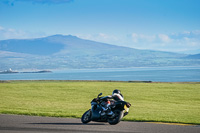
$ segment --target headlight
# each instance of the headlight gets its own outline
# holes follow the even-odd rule
[[[125,105],[124,106],[124,110],[127,112],[129,112],[129,108]]]

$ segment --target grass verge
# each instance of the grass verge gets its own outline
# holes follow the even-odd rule
[[[159,122],[177,123],[200,124],[200,83],[145,83],[123,82],[118,82],[76,81],[78,82],[70,81],[10,81],[8,82],[0,82],[0,114],[7,114],[34,115],[43,116],[66,117],[71,117],[80,118],[84,112],[90,108],[90,101],[95,97],[101,92],[105,95],[110,95],[114,89],[120,89],[124,96],[126,101],[130,102],[132,106],[129,113],[123,120],[134,121]]]

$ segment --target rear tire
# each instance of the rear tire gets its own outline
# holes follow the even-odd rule
[[[118,110],[114,110],[113,113],[115,114],[114,118],[109,118],[108,121],[109,124],[112,125],[118,124],[121,120],[123,116],[123,111]]]
[[[86,124],[87,123],[91,121],[91,110],[90,109],[83,114],[81,119],[82,123]]]

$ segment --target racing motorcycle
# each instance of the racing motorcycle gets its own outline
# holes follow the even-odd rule
[[[109,108],[110,108],[113,113],[112,115],[108,115],[103,109],[103,108],[108,100],[109,99],[102,99],[100,96],[103,94],[101,93],[96,97],[98,98],[94,98],[91,102],[91,109],[90,109],[83,114],[81,119],[82,123],[86,124],[87,123],[91,121],[100,122],[107,122],[111,125],[114,125],[119,123],[122,118],[128,114],[129,110],[129,109],[131,105],[129,102],[123,101],[117,101],[111,100],[111,104]]]

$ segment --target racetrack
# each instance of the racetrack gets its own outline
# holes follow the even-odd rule
[[[57,133],[66,133],[70,132],[71,133],[94,132],[96,133],[101,132],[105,133],[110,132],[124,133],[128,132],[137,133],[199,133],[200,131],[200,126],[194,125],[182,125],[160,124],[153,123],[139,122],[129,122],[121,121],[119,124],[115,125],[110,125],[107,123],[102,123],[92,122],[88,124],[82,124],[80,119],[68,118],[43,117],[34,116],[12,115],[2,115],[4,114],[0,115],[0,133],[50,133],[48,132]]]

